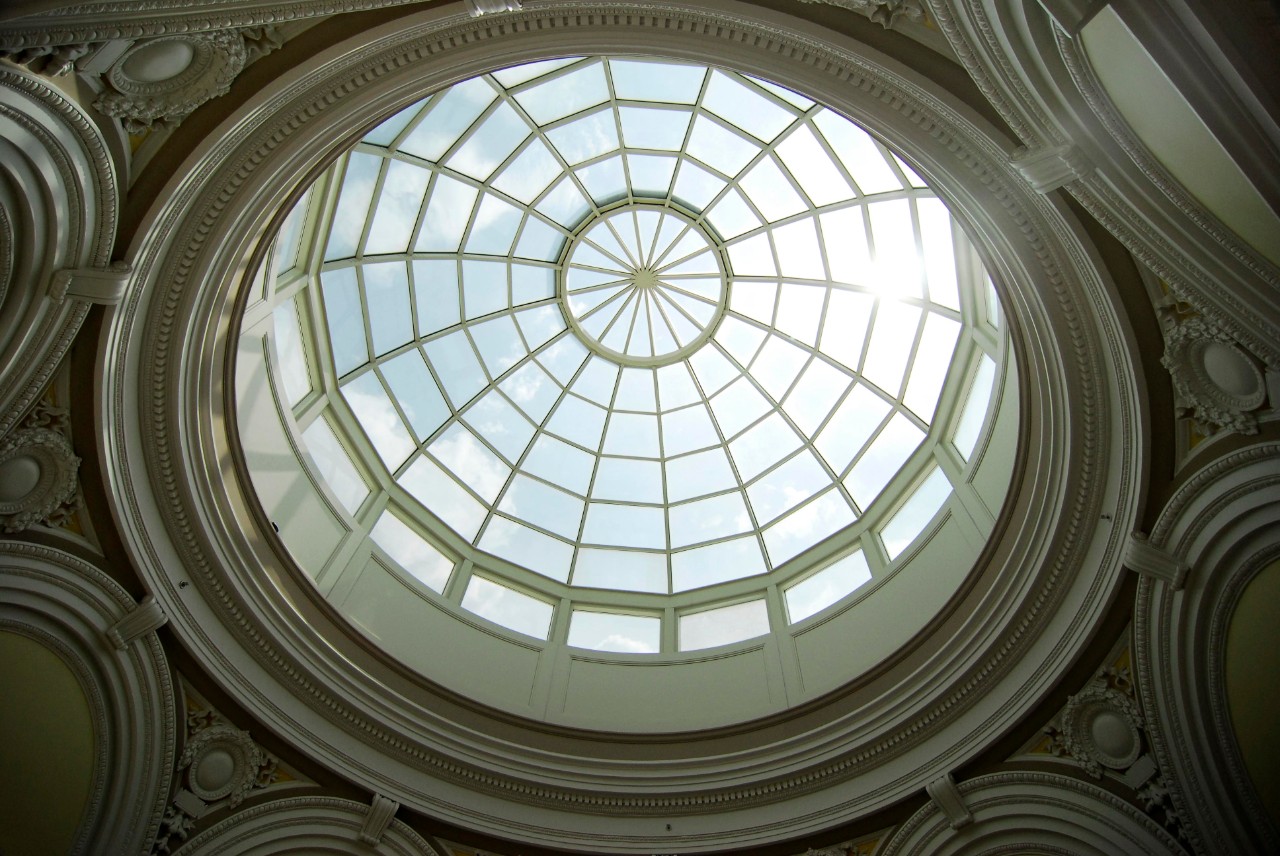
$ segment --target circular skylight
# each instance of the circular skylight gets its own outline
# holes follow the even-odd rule
[[[415,103],[371,131],[301,202],[276,241],[275,374],[313,467],[383,557],[444,599],[519,633],[548,640],[557,608],[572,613],[560,626],[569,645],[641,654],[691,650],[745,639],[825,610],[893,567],[950,502],[971,453],[988,426],[1005,353],[993,289],[945,206],[906,163],[852,122],[789,89],[731,71],[656,59],[587,57],[532,63],[473,78]]]

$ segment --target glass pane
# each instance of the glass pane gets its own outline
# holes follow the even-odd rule
[[[787,109],[720,71],[713,71],[702,102],[707,109],[765,142],[770,142],[795,119],[794,115]]]
[[[419,456],[398,481],[401,487],[444,523],[469,542],[474,539],[487,515],[487,509],[429,458]]]
[[[766,524],[831,485],[831,477],[810,451],[802,450],[799,454],[763,476],[746,490],[753,510],[760,524]]]
[[[576,647],[609,652],[630,653],[657,653],[660,647],[661,631],[661,620],[655,617],[577,610],[572,612],[567,644]]]
[[[459,409],[486,386],[487,380],[470,342],[461,330],[423,345],[427,358],[455,410]]]
[[[530,131],[524,119],[507,103],[501,103],[465,140],[457,150],[445,163],[451,168],[482,181],[486,180],[527,137]]]
[[[428,370],[421,352],[415,348],[388,361],[380,367],[392,394],[400,405],[411,427],[419,440],[425,440],[443,425],[450,415],[450,410],[435,380]]]
[[[346,268],[340,270],[324,272],[321,277],[324,306],[335,369],[339,377],[368,362],[368,354],[363,320],[364,314],[359,300],[358,285],[354,269]]]
[[[799,622],[834,604],[870,580],[871,576],[864,554],[858,551],[837,561],[829,566],[784,590],[789,619],[791,623]]]
[[[526,521],[538,527],[572,540],[578,539],[584,504],[582,500],[570,494],[523,475],[516,474],[497,509],[506,514]],[[565,573],[567,578],[568,566],[566,562]]]
[[[618,148],[619,144],[614,110],[606,109],[573,120],[548,131],[547,135],[556,149],[569,165],[576,165]]]
[[[433,457],[448,469],[485,502],[492,503],[497,497],[510,475],[510,468],[469,430],[456,422],[451,426],[426,449]]]
[[[312,390],[312,384],[306,349],[303,339],[296,301],[291,299],[280,304],[273,312],[274,341],[280,364],[279,374],[288,406],[294,406]]]
[[[594,456],[549,435],[543,434],[537,438],[522,466],[524,471],[584,496],[588,490],[595,462]]]
[[[815,445],[829,465],[837,472],[842,472],[859,452],[890,410],[890,405],[864,386],[857,386],[836,410],[827,425],[817,436]]]
[[[413,315],[410,304],[407,268],[403,262],[368,264],[361,267],[374,354],[380,355],[409,342],[413,337]]]
[[[729,644],[762,635],[769,631],[768,617],[765,603],[762,599],[680,616],[679,624],[680,651],[691,651]]]
[[[741,492],[733,492],[671,507],[669,517],[671,547],[678,548],[744,533],[753,529]]]
[[[679,592],[730,580],[743,578],[765,572],[767,568],[757,540],[753,535],[709,545],[683,550],[672,555],[672,572],[673,590]]]
[[[848,475],[844,482],[855,502],[865,510],[916,449],[924,439],[924,433],[900,413],[895,414]]]
[[[694,66],[654,62],[611,59],[609,64],[615,92],[618,98],[677,103],[694,104],[698,98],[706,73],[705,69]]]
[[[986,418],[995,372],[995,365],[991,358],[985,355],[981,359],[977,373],[964,404],[955,432],[953,442],[957,450],[966,461],[970,459]]]
[[[367,153],[354,153],[349,157],[338,202],[335,208],[324,257],[326,261],[353,256],[364,229],[382,158]]]
[[[398,564],[426,586],[437,592],[443,592],[454,566],[453,561],[444,555],[390,511],[384,511],[370,533],[372,540]]]
[[[366,373],[343,385],[341,391],[351,411],[356,417],[389,472],[394,473],[415,449],[416,445],[375,374]]]
[[[502,517],[494,517],[490,521],[479,543],[480,548],[543,575],[561,582],[567,581],[573,554],[572,546],[562,541]]]
[[[320,475],[333,491],[339,502],[353,516],[370,494],[370,490],[326,419],[322,417],[312,422],[303,433],[303,440],[315,463]]]
[[[365,255],[406,251],[423,201],[431,173],[425,169],[402,161],[390,161],[387,176],[378,200],[374,207],[374,215],[365,249]]]
[[[307,219],[312,193],[309,188],[290,212],[281,228],[274,247],[275,272],[279,274],[291,269],[297,263],[303,226]]]
[[[848,526],[856,519],[855,514],[838,489],[832,489],[784,516],[764,530],[763,535],[771,562],[776,567]]]
[[[575,586],[657,593],[668,592],[667,565],[666,553],[580,548],[572,579]]]
[[[661,465],[656,461],[640,461],[622,458],[602,457],[599,462],[595,483],[592,488],[592,499],[650,503],[660,503],[664,501]]]
[[[545,640],[548,636],[553,610],[552,605],[479,576],[472,576],[462,601],[463,608],[502,626],[526,635]]]
[[[665,548],[666,544],[664,513],[661,508],[593,503],[589,503],[583,537],[583,542],[597,545],[648,548]]]
[[[496,96],[495,90],[481,77],[453,86],[434,100],[424,118],[399,146],[400,150],[431,161],[438,161],[493,100]]]
[[[952,493],[952,487],[944,472],[936,466],[882,529],[880,535],[890,560],[895,560],[933,518]]]
[[[690,455],[671,459],[665,463],[667,482],[668,501],[676,502],[737,487],[737,481],[724,448],[717,447]]]
[[[427,207],[422,227],[414,249],[421,252],[449,252],[456,251],[466,230],[478,192],[476,188],[448,176],[437,175]]]
[[[537,124],[542,125],[605,101],[609,96],[602,65],[596,63],[547,80],[522,91],[515,95],[516,100]]]

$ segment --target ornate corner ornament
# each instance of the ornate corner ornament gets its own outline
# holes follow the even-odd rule
[[[233,727],[212,709],[198,708],[187,713],[187,743],[175,766],[179,787],[171,802],[167,805],[159,834],[152,848],[153,856],[168,854],[188,839],[197,826],[197,821],[213,807],[237,808],[252,791],[269,787],[280,778],[278,760],[257,745],[248,732]]]
[[[799,0],[805,3],[817,3],[834,6],[852,11],[862,15],[888,29],[893,29],[900,18],[916,23],[924,23],[924,10],[921,0]]]
[[[1223,429],[1248,435],[1258,433],[1256,412],[1266,400],[1266,386],[1262,372],[1236,339],[1210,320],[1197,316],[1173,323],[1166,328],[1166,350],[1161,362],[1170,373],[1173,383],[1178,416],[1193,419],[1207,435]]]
[[[5,532],[16,533],[36,525],[60,526],[78,509],[77,477],[80,460],[75,454],[65,433],[67,414],[66,410],[41,403],[16,431],[0,441],[0,526]]]
[[[242,33],[226,31],[157,38],[136,44],[124,53],[102,76],[109,88],[94,101],[94,106],[105,114],[121,120],[127,132],[133,134],[141,133],[158,121],[176,125],[202,104],[229,91],[231,84],[247,63],[249,56]]]
[[[36,73],[51,77],[67,75],[75,71],[91,79],[99,93],[92,105],[103,114],[120,120],[128,134],[142,134],[156,124],[176,126],[201,105],[229,91],[231,84],[247,65],[280,47],[285,40],[279,29],[271,24],[231,29],[165,34],[135,40],[83,41],[78,43],[8,47],[0,48],[0,55]]]
[[[1128,667],[1108,666],[1100,671],[1084,689],[1069,698],[1063,709],[1044,731],[1052,739],[1048,751],[1053,755],[1073,760],[1094,779],[1112,778],[1129,787],[1145,812],[1182,843],[1187,841],[1184,821],[1171,801],[1168,784],[1163,773],[1145,749],[1146,722],[1140,708],[1132,675]]]

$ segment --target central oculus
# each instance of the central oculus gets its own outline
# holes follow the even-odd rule
[[[726,273],[722,250],[695,219],[664,204],[637,203],[611,210],[586,222],[571,242],[561,274],[560,293],[566,320],[591,350],[624,365],[659,366],[686,358],[712,335],[724,310],[727,296]]]

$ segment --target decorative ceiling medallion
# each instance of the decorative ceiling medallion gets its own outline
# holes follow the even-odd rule
[[[47,424],[65,417],[65,411],[44,407],[25,422],[26,426],[5,438],[0,444],[0,526],[7,532],[18,532],[37,524],[57,526],[73,512],[77,503],[77,475],[80,459],[74,454],[70,442],[64,435]]]
[[[100,95],[94,105],[105,114],[121,119],[126,130],[133,134],[141,133],[158,121],[176,124],[205,102],[229,91],[231,83],[244,67],[249,59],[244,37],[238,31],[219,31],[160,38],[140,42],[123,55],[104,75],[112,88]]]
[[[1180,322],[1166,333],[1166,350],[1161,362],[1171,374],[1179,410],[1197,421],[1210,433],[1219,428],[1249,434],[1257,433],[1257,417],[1255,412],[1266,399],[1266,387],[1262,373],[1236,340],[1213,322],[1202,317],[1194,317]]]

